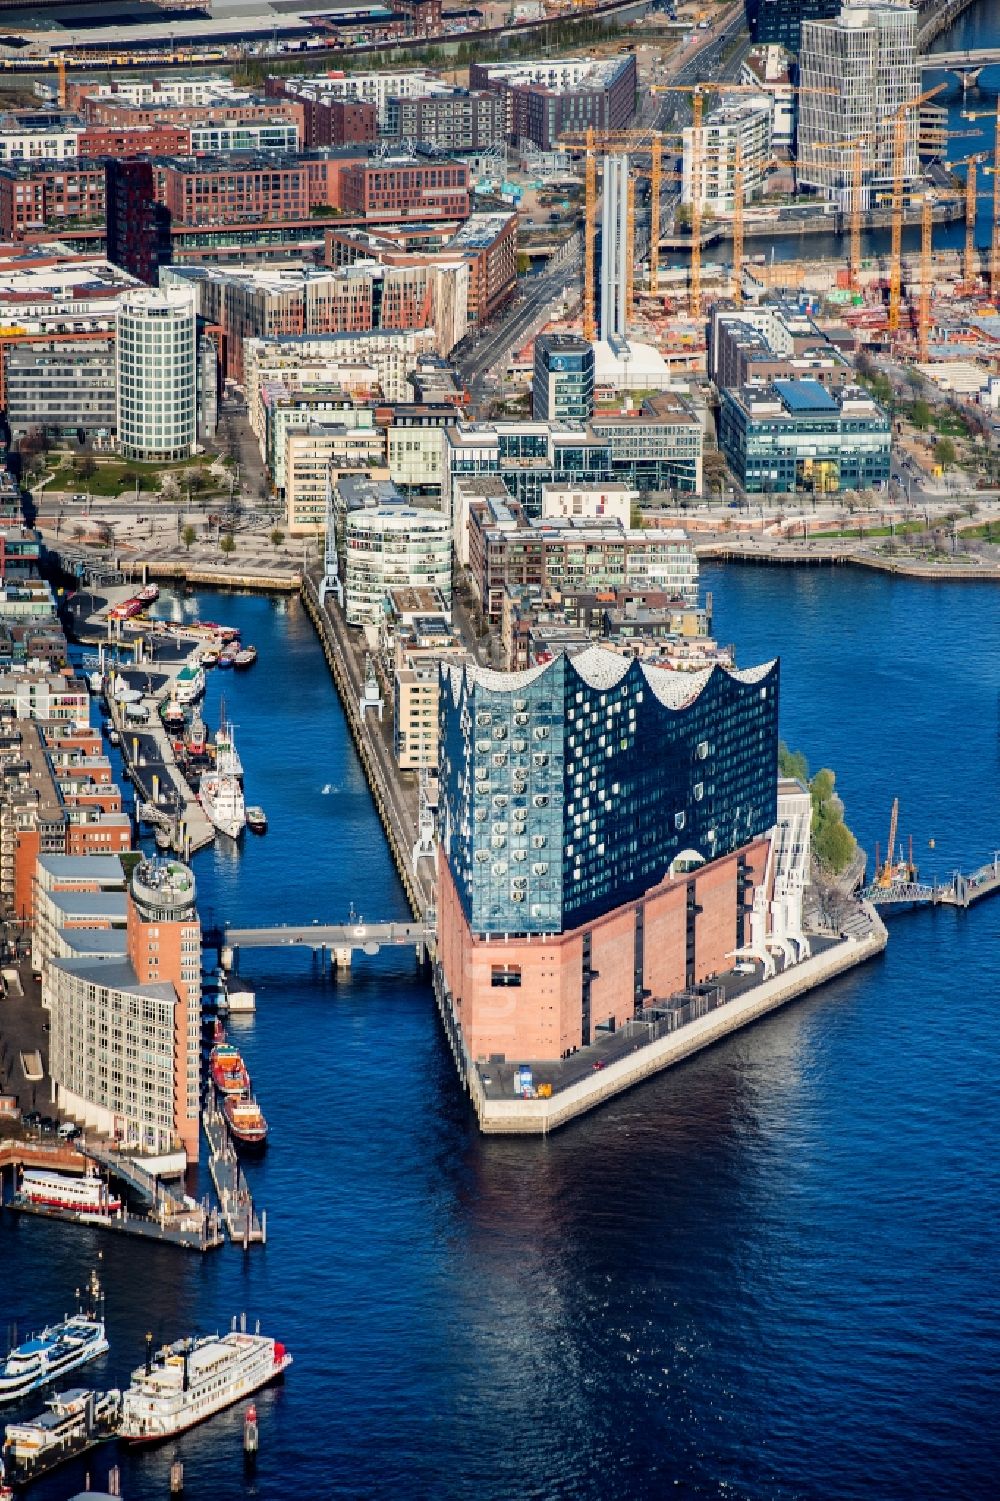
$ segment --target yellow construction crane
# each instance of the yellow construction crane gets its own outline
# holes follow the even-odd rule
[[[994,302],[1000,302],[1000,96],[998,96],[995,117],[994,156],[993,167],[983,169],[993,176],[993,210],[990,261],[990,289]],[[981,119],[993,117],[993,112],[963,112],[963,118],[969,120]]]
[[[583,337],[592,342],[596,336],[596,313],[595,257],[597,226],[597,154],[607,155],[640,153],[651,157],[649,168],[634,166],[629,178],[627,203],[626,316],[630,320],[634,304],[634,248],[635,214],[634,175],[649,175],[651,184],[650,227],[650,292],[658,296],[659,279],[660,201],[664,176],[679,179],[680,173],[663,173],[662,162],[663,137],[659,132],[637,129],[600,132],[590,127],[583,133],[565,133],[560,138],[560,143],[570,149],[582,147],[585,151],[585,247],[583,325]]]
[[[925,191],[921,207],[921,283],[918,310],[918,363],[926,364],[929,357],[929,335],[931,320],[931,289],[933,221],[933,194]]]
[[[942,83],[899,106],[893,115],[893,135],[890,272],[888,327],[890,333],[899,332],[900,323],[902,268],[903,192],[908,114],[941,92],[947,86]]]
[[[966,285],[972,286],[978,278],[977,258],[975,242],[975,231],[978,206],[978,165],[986,159],[986,153],[975,153],[962,159],[943,163],[946,169],[952,171],[961,166],[968,168],[965,183],[965,240],[963,262],[963,278]]]

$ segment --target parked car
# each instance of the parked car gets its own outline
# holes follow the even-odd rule
[[[60,1124],[58,1131],[58,1135],[63,1139],[67,1141],[75,1140],[82,1134],[81,1129],[75,1122],[65,1121]]]
[[[38,1124],[40,1129],[44,1133],[54,1133],[58,1128],[58,1122],[54,1117],[42,1115]]]

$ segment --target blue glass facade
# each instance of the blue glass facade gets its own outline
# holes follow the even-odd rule
[[[682,674],[648,666],[597,647],[516,675],[446,668],[441,697],[441,801],[442,845],[471,928],[478,933],[551,933],[573,928],[639,896],[663,879],[675,858],[689,851],[708,862],[740,848],[772,827],[776,819],[779,668],[777,662],[743,673]]]

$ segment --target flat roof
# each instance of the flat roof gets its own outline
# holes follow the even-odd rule
[[[818,411],[826,413],[838,413],[839,408],[837,403],[822,384],[814,380],[803,379],[799,380],[777,380],[773,382],[774,388],[787,408],[794,413],[812,411]]]

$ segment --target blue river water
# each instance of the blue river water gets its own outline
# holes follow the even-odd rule
[[[238,1409],[158,1450],[119,1456],[125,1501],[165,1498],[171,1459],[184,1459],[187,1496],[359,1498],[657,1498],[979,1498],[993,1495],[1000,1447],[993,1419],[1000,1362],[996,1047],[1000,901],[962,914],[945,910],[897,918],[886,956],[543,1142],[480,1139],[453,1071],[427,985],[408,954],[361,959],[349,978],[331,981],[304,955],[244,955],[244,975],[258,991],[258,1013],[235,1027],[274,1134],[266,1158],[247,1173],[270,1222],[268,1246],[199,1257],[1,1215],[2,1328],[25,1330],[61,1312],[103,1248],[111,1354],[88,1374],[123,1384],[149,1328],[158,1341],[226,1325],[241,1310],[287,1344],[296,1358],[284,1384],[261,1397],[261,1457],[252,1477],[243,1472]],[[987,586],[927,586],[853,572],[728,568],[708,571],[720,638],[738,640],[744,664],[781,652],[783,733],[837,773],[851,820],[868,849],[885,836],[893,794],[927,873],[978,862],[999,845],[1000,596]],[[250,799],[267,807],[270,832],[195,857],[203,911],[243,921],[344,915],[401,916],[406,909],[313,631],[298,602],[209,595],[172,606],[237,624],[261,652],[249,674],[211,674],[207,717],[216,722],[220,692],[236,725]],[[68,1496],[84,1464],[37,1486],[39,1501]],[[94,1484],[103,1483],[113,1450],[91,1459]]]

